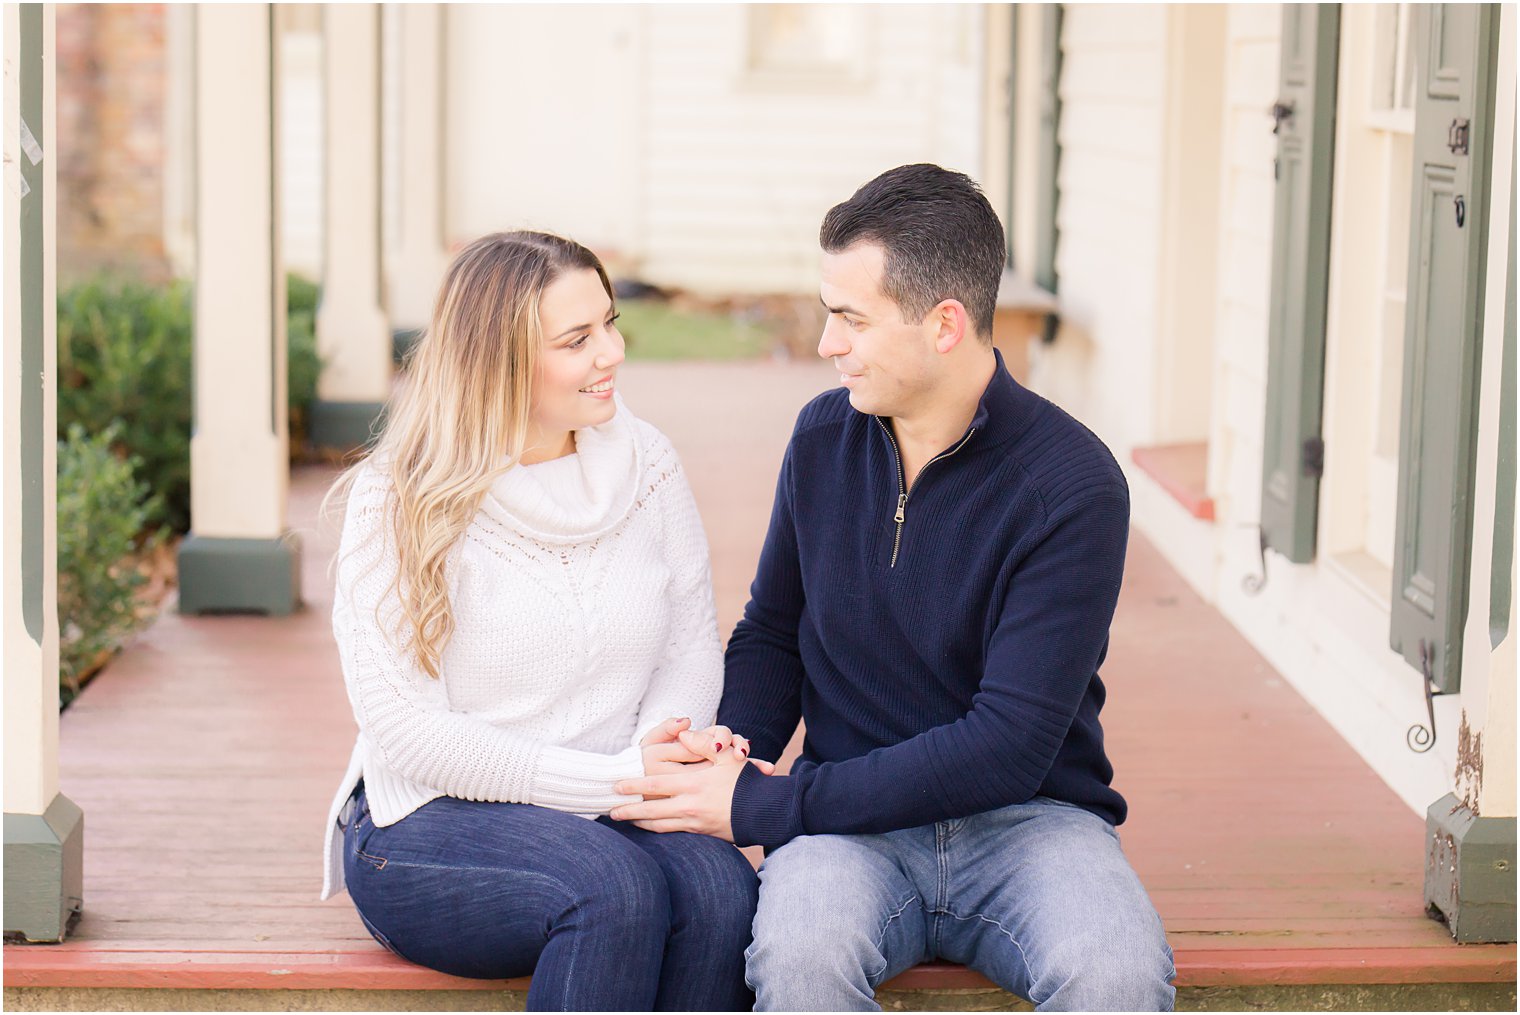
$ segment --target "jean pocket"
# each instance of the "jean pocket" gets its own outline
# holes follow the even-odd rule
[[[349,852],[354,858],[367,864],[375,870],[383,870],[388,862],[385,857],[379,856],[368,850],[370,840],[376,829],[367,809],[360,812],[358,817],[345,832],[346,845]]]
[[[354,853],[357,860],[368,864],[378,871],[384,870],[388,862],[387,858],[377,856],[367,853],[360,849],[355,848]]]

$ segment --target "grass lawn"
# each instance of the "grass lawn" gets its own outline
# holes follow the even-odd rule
[[[725,360],[762,356],[770,351],[775,339],[772,329],[759,322],[724,312],[681,308],[668,302],[642,299],[624,299],[617,303],[621,316],[618,325],[626,340],[628,358],[639,360],[671,360],[680,359]]]

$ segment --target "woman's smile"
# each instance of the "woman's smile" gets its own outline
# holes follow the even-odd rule
[[[614,389],[614,377],[610,375],[590,385],[579,389],[582,394],[601,400],[611,399]]]

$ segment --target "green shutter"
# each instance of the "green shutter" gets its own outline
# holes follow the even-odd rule
[[[1037,189],[1034,282],[1049,293],[1058,291],[1056,256],[1058,241],[1059,172],[1060,158],[1059,132],[1061,109],[1059,89],[1062,60],[1061,39],[1063,8],[1060,4],[1038,7],[1042,16],[1040,122],[1036,185]]]
[[[1321,436],[1339,8],[1334,4],[1283,5],[1279,101],[1275,108],[1277,141],[1273,244],[1268,337],[1268,367],[1260,521],[1264,543],[1296,563],[1308,562],[1314,558],[1319,485],[1323,459]]]
[[[44,334],[47,316],[55,310],[46,303],[46,280],[52,266],[48,259],[44,202],[47,176],[44,159],[58,160],[54,139],[45,133],[44,98],[47,76],[52,73],[46,62],[43,4],[20,4],[19,20],[18,131],[24,126],[31,132],[36,147],[23,143],[17,171],[24,191],[19,203],[19,278],[21,345],[19,412],[7,419],[7,427],[19,418],[22,487],[20,556],[22,583],[22,614],[26,633],[40,645],[44,638],[44,594],[47,563],[43,553],[47,503],[44,484],[44,442],[56,440],[56,434],[43,432],[44,407],[47,395],[45,374],[52,369],[46,355]]]
[[[1506,298],[1501,366],[1501,400],[1496,497],[1491,575],[1490,620],[1490,648],[1497,648],[1508,634],[1512,596],[1512,572],[1514,556],[1516,481],[1516,231],[1513,221],[1509,226],[1508,268],[1506,274]],[[1512,161],[1510,207],[1512,216],[1516,205],[1516,167]]]
[[[1476,394],[1483,309],[1492,114],[1492,82],[1497,36],[1496,5],[1419,5],[1417,12],[1416,113],[1397,512],[1390,643],[1411,665],[1421,669],[1421,645],[1430,646],[1433,688],[1447,694],[1459,689],[1462,632],[1468,597],[1477,401]]]

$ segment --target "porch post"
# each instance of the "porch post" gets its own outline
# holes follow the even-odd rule
[[[299,540],[285,526],[289,478],[286,388],[286,293],[278,239],[279,198],[272,6],[267,4],[201,5],[196,10],[195,212],[197,244],[194,357],[194,427],[191,445],[191,532],[179,550],[180,612],[228,612],[291,613],[299,603]]]
[[[1515,522],[1516,235],[1515,228],[1516,18],[1512,7],[1499,8],[1486,243],[1486,276],[1477,283],[1485,290],[1479,356],[1470,560],[1466,618],[1462,628],[1461,717],[1456,736],[1455,789],[1427,809],[1424,897],[1428,912],[1441,918],[1458,942],[1514,942],[1516,933],[1516,701]]]
[[[319,446],[349,449],[365,445],[390,390],[392,364],[392,341],[381,297],[379,138],[379,8],[375,3],[323,5],[324,69],[326,122],[324,127],[325,225],[321,299],[316,319],[317,347],[323,365],[311,417],[311,440]]]
[[[54,5],[7,3],[4,7],[4,367],[0,398],[5,540],[0,541],[0,610],[3,614],[4,738],[4,931],[32,941],[60,942],[82,907],[82,810],[58,791],[59,690],[56,597],[56,209]]]
[[[387,302],[394,326],[398,352],[403,351],[430,319],[434,299],[448,264],[444,230],[444,126],[446,117],[443,56],[446,43],[446,11],[443,5],[403,4],[388,25],[399,25],[399,46],[387,49],[401,56],[385,73],[399,77],[398,143],[394,147],[398,168],[398,217],[386,256]]]

